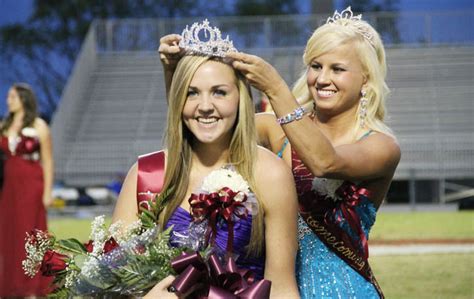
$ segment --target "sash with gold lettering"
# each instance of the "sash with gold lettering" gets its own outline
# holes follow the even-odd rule
[[[375,278],[368,262],[368,245],[366,236],[362,228],[360,219],[355,209],[362,199],[370,197],[370,193],[366,188],[361,188],[354,184],[346,181],[337,189],[336,193],[343,200],[333,200],[312,190],[312,182],[315,177],[297,156],[296,152],[292,150],[292,163],[293,173],[297,187],[300,210],[300,214],[308,226],[328,248],[344,261],[369,282],[373,284],[380,297],[384,298],[383,292]],[[358,237],[354,238],[345,230],[340,226],[343,221],[347,222],[353,234]]]
[[[164,184],[165,166],[165,157],[164,150],[143,155],[138,158],[137,188],[137,203],[138,205],[148,209],[148,201],[152,199],[161,192]]]

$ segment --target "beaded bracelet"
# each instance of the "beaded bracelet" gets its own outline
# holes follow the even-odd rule
[[[292,112],[284,116],[277,119],[277,122],[281,125],[289,123],[293,121],[302,119],[305,113],[305,111],[303,107],[298,107]]]

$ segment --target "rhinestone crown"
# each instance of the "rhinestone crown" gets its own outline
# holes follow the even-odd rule
[[[373,35],[368,29],[365,23],[362,22],[362,14],[354,15],[351,9],[351,6],[349,6],[339,13],[336,9],[332,17],[328,17],[326,24],[334,24],[344,26],[351,26],[360,34],[375,48],[375,45],[373,39]],[[346,20],[351,21],[350,23],[346,22],[342,22],[338,20]]]
[[[201,54],[209,56],[225,57],[227,52],[237,52],[236,48],[233,45],[233,43],[227,35],[225,39],[222,39],[220,30],[216,27],[210,27],[207,18],[201,23],[194,23],[189,29],[187,25],[181,35],[181,39],[178,45],[193,54]],[[202,31],[207,40],[201,40],[199,35]]]

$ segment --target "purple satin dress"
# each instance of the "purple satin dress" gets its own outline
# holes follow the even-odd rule
[[[141,156],[138,161],[137,198],[138,205],[146,205],[146,201],[152,198],[162,191],[164,176],[164,166],[165,156],[163,151],[160,151]],[[238,267],[242,269],[248,269],[255,273],[256,279],[263,279],[264,274],[265,256],[256,257],[252,256],[247,256],[247,247],[250,241],[252,222],[252,216],[250,215],[246,218],[237,220],[234,225],[234,236],[233,249],[232,253]],[[190,234],[194,234],[198,230],[190,229],[192,225],[192,217],[189,212],[181,207],[178,207],[167,222],[166,227],[167,228],[173,225],[173,230],[170,237],[170,241],[171,245],[177,247],[182,246],[182,240],[187,238]],[[227,244],[228,234],[228,228],[226,223],[219,223],[217,229],[215,240],[212,246],[217,254],[225,252]],[[205,244],[203,248],[199,248],[199,250],[205,249]],[[205,237],[203,233],[202,239]]]
[[[234,231],[233,254],[237,256],[236,263],[238,267],[251,270],[255,273],[257,279],[263,279],[264,273],[265,257],[259,257],[247,256],[246,248],[250,241],[252,222],[252,216],[249,214],[248,218],[239,220],[234,224]],[[172,246],[179,246],[179,243],[177,235],[186,236],[189,234],[189,228],[192,221],[192,217],[189,212],[179,206],[172,215],[166,225],[166,229],[173,224],[173,232],[171,235],[170,242]],[[218,225],[214,246],[217,247],[217,252],[225,252],[228,234],[228,228],[226,223],[222,223]]]

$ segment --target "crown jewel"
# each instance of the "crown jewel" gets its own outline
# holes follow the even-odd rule
[[[375,45],[373,39],[373,35],[368,29],[364,22],[362,22],[362,14],[354,15],[351,9],[351,6],[349,6],[339,13],[336,9],[332,17],[328,17],[326,24],[335,24],[345,26],[352,26],[360,34],[375,48]],[[351,23],[338,21],[341,20],[345,20],[352,21]]]
[[[227,35],[225,39],[222,39],[220,30],[216,27],[210,27],[207,18],[201,24],[196,22],[192,25],[190,29],[186,26],[181,35],[181,39],[178,45],[193,54],[202,54],[210,56],[225,57],[227,52],[237,52],[236,48],[233,45],[233,43]],[[201,40],[199,35],[202,31],[206,40]]]

